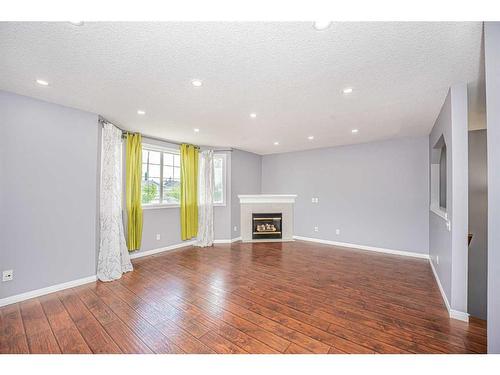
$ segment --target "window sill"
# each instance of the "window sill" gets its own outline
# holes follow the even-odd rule
[[[180,208],[180,205],[178,204],[151,204],[149,205],[143,205],[142,208],[144,210],[165,209],[166,208]]]
[[[180,204],[152,204],[148,205],[143,205],[142,208],[144,210],[163,209],[166,208],[180,208]],[[215,204],[212,206],[217,207],[226,207],[226,204],[224,203],[218,203],[220,204]]]
[[[438,207],[434,206],[430,206],[430,211],[431,211],[435,214],[443,219],[443,220],[448,221],[448,217],[447,212]]]

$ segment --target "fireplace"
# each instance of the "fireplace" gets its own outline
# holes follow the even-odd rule
[[[252,213],[252,239],[282,239],[282,213]]]

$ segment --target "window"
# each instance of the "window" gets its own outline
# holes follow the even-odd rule
[[[443,144],[441,148],[441,152],[439,164],[440,165],[439,170],[439,204],[440,208],[446,210],[447,204],[446,205],[447,197],[447,169],[446,144]]]
[[[431,188],[431,199],[430,210],[439,216],[448,221],[447,208],[447,181],[448,177],[447,172],[447,149],[445,140],[442,134],[431,150],[430,170],[431,172],[430,180]]]
[[[155,146],[143,145],[142,156],[142,205],[178,205],[180,201],[180,156],[178,151],[174,150],[166,150]]]
[[[179,151],[167,149],[152,145],[143,144],[142,155],[142,205],[154,207],[157,206],[176,206],[180,204],[180,168],[181,164]],[[226,154],[214,154],[214,205],[226,205]]]
[[[226,154],[214,154],[214,186],[213,203],[216,205],[225,205],[226,201]]]

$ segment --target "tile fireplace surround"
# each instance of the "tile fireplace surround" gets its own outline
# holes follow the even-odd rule
[[[297,195],[287,194],[288,195],[268,194],[259,194],[257,195],[238,195],[240,202],[240,225],[242,242],[282,242],[293,241],[293,227],[294,205]],[[253,229],[253,225],[252,214],[259,213],[282,213],[282,225],[281,229],[282,235],[282,239],[252,239]]]

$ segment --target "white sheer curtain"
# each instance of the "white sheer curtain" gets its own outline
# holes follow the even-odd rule
[[[214,180],[213,157],[213,151],[210,150],[200,152],[199,157],[198,196],[198,241],[197,246],[202,247],[212,246],[214,237],[213,214],[213,198]]]
[[[102,133],[101,179],[100,194],[100,245],[97,272],[98,280],[105,281],[110,281],[121,278],[122,274],[133,270],[125,240],[122,216],[122,132],[112,124],[108,123],[104,123]]]

